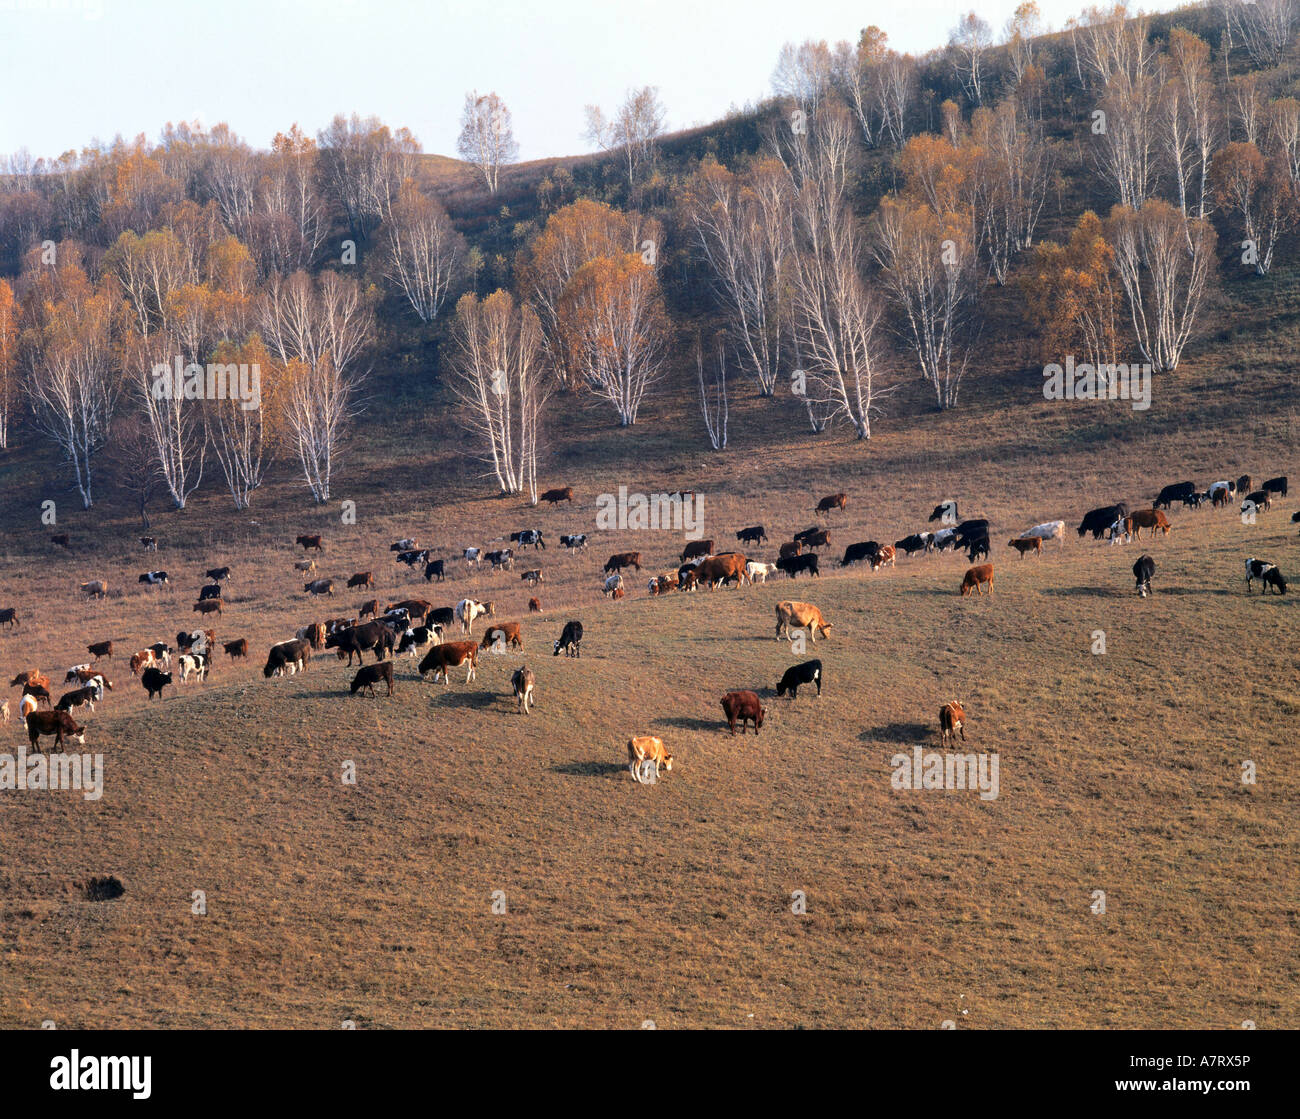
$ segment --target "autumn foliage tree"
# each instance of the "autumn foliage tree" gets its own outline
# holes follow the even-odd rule
[[[455,229],[441,204],[409,182],[403,186],[383,231],[383,268],[385,276],[404,296],[422,323],[429,323],[437,316],[463,271],[466,246],[464,239]]]

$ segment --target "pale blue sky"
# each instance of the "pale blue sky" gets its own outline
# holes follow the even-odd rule
[[[784,41],[855,39],[863,25],[883,26],[895,48],[918,53],[940,44],[971,0],[908,0],[900,5],[839,0],[664,0],[634,4],[586,0],[223,0],[0,0],[0,154],[26,147],[35,157],[142,132],[153,140],[166,120],[225,121],[258,148],[296,121],[313,134],[337,112],[379,115],[389,125],[410,127],[428,151],[452,155],[465,91],[497,91],[511,108],[523,159],[583,152],[583,106],[593,102],[609,109],[633,86],[657,85],[672,129],[715,120],[729,108],[767,95],[778,52]],[[1038,0],[1048,23],[1057,28],[1084,6],[1084,0]],[[1018,0],[980,0],[975,9],[999,32]],[[1160,0],[1147,9],[1177,6]]]

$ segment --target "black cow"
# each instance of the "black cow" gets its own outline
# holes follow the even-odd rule
[[[219,568],[208,569],[205,573],[205,577],[215,582],[229,581],[231,573],[231,566],[217,567]]]
[[[440,559],[435,561],[431,561],[426,564],[424,575],[425,582],[431,582],[436,575],[438,582],[444,581],[444,560]]]
[[[213,583],[202,587],[199,596],[199,601],[221,598],[223,589],[221,583]]]
[[[1081,539],[1087,532],[1092,532],[1094,539],[1101,539],[1105,533],[1116,520],[1127,517],[1129,513],[1128,504],[1120,502],[1110,506],[1096,508],[1088,512],[1084,517],[1078,529],[1078,535]]]
[[[818,659],[813,659],[793,666],[787,669],[777,687],[778,698],[789,692],[792,699],[797,698],[797,690],[800,685],[816,684],[818,698],[821,694],[823,677],[822,662]]]
[[[429,557],[427,548],[422,550],[408,550],[398,553],[396,557],[396,561],[411,567],[428,562]]]
[[[1262,488],[1266,492],[1279,494],[1283,497],[1287,497],[1287,478],[1285,475],[1264,481]]]
[[[542,530],[531,529],[521,531],[511,534],[510,541],[518,544],[521,548],[531,546],[536,550],[545,548]]]
[[[569,534],[560,536],[560,544],[572,551],[586,548],[587,542],[586,534]]]
[[[785,573],[793,579],[798,573],[806,571],[813,576],[819,576],[818,563],[818,556],[814,552],[801,555],[783,557],[777,560],[777,568]]]
[[[795,541],[805,544],[810,540],[820,535],[824,530],[818,526],[814,526],[795,534],[792,538]]]
[[[903,552],[909,555],[919,551],[925,551],[927,547],[927,541],[924,534],[913,534],[895,543],[896,552]]]
[[[947,524],[956,521],[958,514],[957,501],[947,500],[936,505],[928,519],[928,522],[942,521]]]
[[[381,682],[385,683],[387,687],[387,695],[392,696],[394,689],[393,667],[392,662],[384,662],[371,665],[363,665],[351,683],[351,694],[355,694],[364,689],[371,697],[375,696],[374,685]]]
[[[173,677],[171,672],[165,673],[153,667],[144,668],[141,679],[143,685],[147,690],[150,701],[156,695],[161,698],[163,689],[172,683]]]
[[[865,541],[849,545],[841,562],[841,568],[862,560],[869,560],[879,551],[880,545],[875,541]]]
[[[1157,509],[1162,507],[1168,511],[1173,501],[1181,501],[1185,502],[1196,493],[1196,487],[1190,480],[1165,486],[1161,491],[1159,495],[1155,500],[1151,508]]]
[[[1260,579],[1262,586],[1262,593],[1268,593],[1270,586],[1281,595],[1286,593],[1287,583],[1276,565],[1253,558],[1246,559],[1246,571],[1247,593],[1250,593],[1251,586],[1253,579]]]
[[[426,617],[427,624],[448,627],[452,625],[455,621],[455,613],[453,607],[446,607],[442,608],[436,608],[429,611]]]
[[[737,542],[756,544],[760,544],[766,542],[768,538],[764,526],[759,525],[746,528],[741,530],[736,533]]]
[[[346,654],[349,667],[355,654],[362,663],[364,650],[374,650],[376,662],[381,660],[394,648],[395,640],[393,631],[381,620],[373,620],[361,625],[342,630],[327,637],[325,644],[326,649],[335,649],[340,660]]]
[[[154,571],[144,573],[139,576],[138,581],[140,584],[151,585],[165,585],[169,583],[167,571]]]
[[[1135,576],[1137,591],[1143,597],[1147,597],[1150,593],[1150,584],[1155,571],[1154,560],[1148,555],[1143,554],[1134,564],[1132,569]]]
[[[970,562],[974,562],[980,555],[988,559],[990,552],[990,542],[987,534],[976,538],[969,538],[965,545],[968,549],[968,555]]]
[[[958,548],[968,547],[972,541],[989,535],[989,523],[987,519],[972,519],[960,523],[954,530],[954,545]]]
[[[566,656],[580,657],[580,646],[583,635],[583,627],[581,621],[571,620],[565,624],[560,638],[554,644],[554,656],[558,656],[563,649]]]

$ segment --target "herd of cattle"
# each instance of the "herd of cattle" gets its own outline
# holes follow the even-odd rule
[[[496,617],[495,603],[466,597],[441,608],[418,596],[382,604],[375,598],[360,605],[355,616],[313,621],[270,647],[262,675],[267,679],[306,671],[315,651],[358,666],[349,691],[374,696],[378,684],[394,695],[396,659],[419,657],[418,675],[448,684],[450,669],[466,667],[466,684],[475,680],[481,651],[524,651],[522,623],[487,621],[480,640],[473,639],[474,622]],[[776,575],[820,577],[820,550],[832,547],[831,530],[815,524],[779,544],[774,562],[764,562],[739,551],[716,551],[713,539],[687,542],[675,568],[648,577],[649,595],[761,583]],[[1171,505],[1222,507],[1240,495],[1243,521],[1270,509],[1273,497],[1287,495],[1287,478],[1273,478],[1254,490],[1249,476],[1216,482],[1202,492],[1190,481],[1164,487],[1149,508],[1132,508],[1122,501],[1088,511],[1076,533],[1119,544],[1141,539],[1142,530],[1169,535]],[[867,562],[872,572],[896,564],[897,557],[965,550],[970,563],[959,588],[961,596],[993,593],[994,569],[990,556],[990,522],[985,518],[960,519],[956,501],[944,500],[933,508],[928,522],[941,522],[938,530],[916,532],[890,544],[871,540],[848,543],[838,567]],[[114,686],[97,664],[114,656],[113,640],[86,645],[92,661],[69,666],[62,681],[71,687],[54,702],[48,676],[34,668],[19,672],[9,684],[22,689],[17,712],[36,751],[43,736],[84,743],[85,728],[71,716],[78,707],[92,712]],[[176,682],[207,681],[219,648],[232,661],[250,656],[246,637],[218,643],[211,628],[177,632],[174,644],[162,640],[129,654],[129,667],[152,701]],[[814,604],[786,599],[776,605],[776,638],[827,637],[833,627]],[[530,527],[510,535],[511,548],[464,548],[460,558],[473,570],[486,560],[493,571],[513,571],[516,549],[546,550],[544,530]],[[743,690],[726,693],[719,701],[730,733],[761,730],[767,711],[757,691]],[[656,736],[635,736],[627,744],[630,770],[639,781],[672,767],[673,756]],[[447,561],[407,537],[389,545],[397,563],[422,571],[426,583],[448,579]],[[799,687],[814,687],[819,698],[824,684],[823,661],[811,658],[791,666],[776,685],[776,696],[796,699]],[[625,571],[643,569],[641,552],[611,554],[602,569],[602,593],[614,600],[626,598]],[[223,591],[232,581],[231,566],[208,568],[192,612],[222,615]],[[1065,546],[1066,521],[1057,520],[1036,524],[1007,541],[1021,559],[1053,539]],[[1286,593],[1287,582],[1276,565],[1252,557],[1246,560],[1246,591],[1258,580],[1263,592]],[[510,675],[511,694],[525,715],[535,703],[536,675],[525,663]],[[552,646],[552,656],[581,657],[582,622],[569,620]],[[960,703],[952,700],[939,711],[943,742],[964,731],[966,716]],[[1139,595],[1149,596],[1156,565],[1145,553],[1132,566]],[[739,545],[760,546],[770,543],[766,527],[753,524],[734,533]],[[846,493],[825,496],[814,508],[818,517],[848,510]],[[336,580],[326,577],[303,584],[307,596],[333,596]],[[140,573],[137,583],[149,587],[172,585],[165,569]],[[82,595],[102,599],[110,594],[108,580],[82,582]],[[345,581],[348,589],[375,587],[373,571],[358,571]],[[586,533],[558,537],[570,553],[586,551]],[[325,552],[320,535],[300,535],[295,543],[305,551]],[[0,627],[20,626],[16,606],[0,609]],[[571,486],[541,495],[549,504],[572,500]],[[531,590],[544,581],[541,567],[520,574]],[[295,569],[315,574],[315,560],[295,562]],[[11,718],[10,701],[0,704],[3,722]],[[531,598],[529,613],[543,613],[539,599]],[[143,536],[145,550],[156,551],[156,539]]]

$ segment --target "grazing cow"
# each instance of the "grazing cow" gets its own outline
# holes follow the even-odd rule
[[[1141,597],[1147,597],[1150,593],[1150,584],[1155,571],[1154,560],[1148,555],[1143,554],[1134,564],[1132,569],[1136,580],[1136,589]]]
[[[91,666],[88,662],[83,664],[75,665],[70,667],[65,674],[64,682],[65,684],[80,678],[80,672],[89,670]]]
[[[302,546],[304,550],[312,550],[323,551],[322,538],[320,535],[299,535],[296,539],[296,543]]]
[[[395,655],[399,655],[404,652],[413,658],[424,653],[429,645],[441,643],[443,636],[443,628],[437,625],[409,628],[404,631],[400,638]]]
[[[427,548],[420,550],[409,550],[399,553],[396,558],[396,561],[409,567],[413,567],[428,562],[429,556],[429,552]]]
[[[205,573],[205,577],[214,582],[218,582],[229,581],[231,574],[231,566],[216,567],[218,568],[208,569]]]
[[[314,560],[305,560],[294,562],[294,569],[299,572],[307,574],[314,574],[317,570],[317,566]]]
[[[834,510],[846,511],[847,505],[847,496],[844,492],[824,497],[818,503],[815,510],[815,515],[820,516]]]
[[[1095,539],[1101,539],[1107,528],[1117,520],[1127,518],[1129,511],[1126,503],[1119,503],[1108,506],[1096,508],[1088,512],[1084,517],[1077,530],[1078,536],[1082,539],[1090,531]]]
[[[487,614],[486,606],[478,601],[466,598],[460,601],[455,608],[455,619],[460,622],[463,631],[468,634],[472,634],[472,626],[474,619]]]
[[[777,696],[781,697],[789,693],[792,700],[797,698],[798,686],[815,684],[819,698],[821,694],[823,678],[822,662],[818,659],[812,659],[795,665],[786,670],[777,686]]]
[[[758,525],[739,530],[736,534],[737,541],[743,543],[758,544],[765,543],[768,538],[764,526]]]
[[[48,677],[38,670],[27,670],[20,673],[10,682],[10,687],[15,686],[24,685],[29,683],[40,684],[47,687],[50,682]]]
[[[33,696],[38,701],[38,704],[43,702],[48,707],[52,702],[50,693],[46,684],[34,683],[28,683],[22,686],[22,696]]]
[[[157,542],[155,537],[140,537],[140,541],[145,550],[157,552]]]
[[[875,541],[864,541],[849,545],[841,562],[841,567],[845,567],[862,560],[870,560],[880,549],[879,543]]]
[[[624,582],[621,574],[614,574],[606,577],[603,584],[602,593],[607,596],[613,595],[614,591],[623,588]]]
[[[1220,504],[1220,495],[1223,495],[1223,500],[1232,495],[1235,491],[1235,483],[1231,480],[1222,480],[1212,483],[1207,492],[1210,498],[1215,505]]]
[[[385,605],[385,614],[390,614],[397,611],[405,611],[413,620],[424,621],[428,613],[432,608],[432,603],[418,598],[412,598]]]
[[[945,500],[936,505],[928,518],[928,522],[932,523],[936,521],[946,524],[952,524],[956,523],[958,516],[957,502],[953,500]]]
[[[385,659],[386,655],[394,650],[395,634],[382,620],[373,620],[357,626],[342,630],[328,636],[325,643],[325,649],[335,649],[338,659],[347,658],[348,667],[352,665],[352,659],[355,655],[359,664],[364,662],[364,651],[373,651],[376,662]]]
[[[142,669],[152,666],[155,662],[156,658],[152,649],[147,649],[133,655],[130,660],[130,668],[133,675],[139,675]]]
[[[138,583],[151,586],[158,585],[169,585],[168,575],[166,571],[153,571],[142,573],[138,578]]]
[[[680,563],[698,557],[706,557],[712,554],[714,550],[714,541],[711,539],[688,542],[680,555]]]
[[[108,593],[108,588],[106,583],[101,580],[96,580],[80,583],[80,592],[88,598],[97,598],[102,599],[107,597]]]
[[[536,684],[534,672],[526,666],[522,666],[512,674],[511,681],[512,690],[520,709],[523,713],[528,714],[530,705],[536,705],[533,696]]]
[[[828,531],[824,530],[812,533],[804,534],[801,539],[804,548],[809,550],[819,548],[823,546],[829,546],[831,542],[831,537]]]
[[[1032,551],[1041,556],[1042,544],[1042,538],[1038,537],[1030,538],[1017,538],[1009,541],[1008,546],[1015,548],[1019,553],[1022,560],[1027,552]]]
[[[19,720],[25,722],[27,716],[38,709],[37,701],[34,697],[28,696],[21,696],[19,704]]]
[[[87,646],[88,651],[96,661],[102,657],[112,659],[113,649],[113,643],[110,639],[109,641],[94,643]]]
[[[1262,489],[1266,492],[1271,494],[1276,493],[1283,497],[1287,496],[1287,476],[1280,476],[1268,480],[1263,483]]]
[[[1271,494],[1267,491],[1261,489],[1250,493],[1243,501],[1242,510],[1247,511],[1247,505],[1253,505],[1260,511],[1268,511],[1271,507]]]
[[[192,612],[197,612],[205,616],[209,614],[214,613],[221,617],[223,604],[222,599],[218,598],[196,602],[192,608]]]
[[[217,583],[213,583],[202,586],[199,597],[200,601],[212,600],[221,598],[223,589],[221,584]]]
[[[214,632],[210,630],[197,630],[187,633],[178,631],[177,638],[177,646],[190,652],[206,652],[209,645],[215,642]],[[160,658],[166,662],[167,658]]]
[[[1267,593],[1270,586],[1280,594],[1286,594],[1287,583],[1276,565],[1253,558],[1245,560],[1247,593],[1250,593],[1252,581],[1256,579],[1260,579],[1262,586],[1261,593]]]
[[[1227,485],[1216,490],[1212,488],[1210,492],[1210,498],[1212,506],[1216,508],[1226,506],[1228,503],[1233,493],[1233,487],[1230,482]]]
[[[207,657],[201,654],[186,654],[179,657],[178,662],[181,683],[185,683],[192,678],[196,677],[201,681],[205,681],[208,668]]]
[[[304,592],[314,596],[333,596],[334,581],[331,579],[321,579],[312,581],[304,584]]]
[[[539,500],[548,502],[553,505],[562,501],[571,503],[573,499],[573,490],[571,486],[559,488],[545,491],[541,494]]]
[[[971,541],[988,537],[990,525],[987,519],[974,519],[961,522],[954,530],[954,546],[960,548],[966,548],[970,546]]]
[[[418,667],[421,677],[432,670],[432,679],[435,683],[441,673],[445,685],[449,683],[449,668],[467,664],[466,684],[473,681],[475,674],[479,645],[472,641],[467,642],[449,642],[434,646],[423,659]]]
[[[407,551],[416,548],[417,544],[415,538],[404,538],[390,544],[390,552],[398,552]]]
[[[294,639],[274,644],[269,651],[267,662],[263,670],[264,677],[268,679],[276,675],[281,675],[287,670],[290,675],[299,670],[304,671],[310,660],[310,649],[306,640]]]
[[[517,544],[521,548],[531,546],[535,550],[540,549],[545,550],[544,533],[539,529],[528,529],[511,534],[510,541]]]
[[[820,559],[816,553],[810,553],[805,555],[791,556],[778,559],[776,567],[793,579],[798,573],[806,571],[813,576],[819,576],[818,564]]]
[[[614,589],[609,596],[613,600],[620,600],[626,597],[626,592],[625,588],[620,586]]]
[[[779,560],[800,555],[802,552],[802,541],[794,540],[795,541],[785,542],[779,546],[778,555]]]
[[[528,608],[529,613],[539,613],[543,612],[542,606],[539,599],[535,597],[529,599]]]
[[[351,682],[350,691],[354,695],[363,690],[373,697],[375,696],[374,684],[381,682],[386,684],[388,697],[394,694],[394,676],[393,665],[391,661],[384,661],[371,665],[363,665]]]
[[[751,691],[736,691],[726,693],[722,698],[720,703],[732,735],[735,735],[737,722],[740,722],[742,737],[748,724],[752,722],[756,736],[763,723],[766,712],[757,694]]]
[[[486,558],[490,563],[493,570],[509,570],[512,568],[514,556],[513,550],[509,549],[495,550],[487,553]]]
[[[433,608],[426,616],[426,622],[446,628],[451,626],[457,619],[455,608],[451,607]]]
[[[751,584],[758,583],[765,583],[768,576],[777,574],[778,566],[773,563],[764,563],[756,561],[749,561],[745,568],[746,575]]]
[[[812,643],[816,643],[818,631],[824,636],[828,637],[833,624],[826,622],[819,608],[807,603],[788,600],[777,604],[775,608],[777,622],[775,635],[778,640],[784,632],[792,642],[796,631],[806,630],[811,635]]]
[[[522,650],[524,646],[519,623],[499,623],[488,627],[485,632],[480,644],[480,648],[485,649],[491,648],[503,653],[509,647]]]
[[[587,538],[586,534],[569,534],[560,536],[560,544],[571,551],[585,549],[587,545]]]
[[[1169,534],[1171,526],[1165,514],[1159,510],[1154,508],[1149,510],[1143,509],[1136,510],[1125,519],[1125,531],[1135,539],[1141,540],[1141,529],[1146,528],[1154,533],[1157,529],[1165,535]]]
[[[319,651],[324,648],[328,634],[324,623],[317,623],[310,624],[299,629],[294,636],[299,640],[304,640],[314,649]]]
[[[0,611],[0,623],[8,627],[17,627],[19,624],[16,612],[16,608],[7,608]]]
[[[928,551],[928,545],[927,536],[932,540],[931,534],[913,534],[895,542],[894,547],[896,551],[900,551],[909,556],[917,552]]]
[[[976,538],[972,538],[967,541],[969,562],[974,563],[976,559],[982,555],[984,558],[988,558],[990,554],[990,541],[988,536],[986,535]]]
[[[143,685],[146,689],[150,700],[156,695],[161,698],[164,687],[172,684],[173,680],[172,672],[163,672],[153,666],[144,669],[141,679]]]
[[[374,584],[374,580],[371,571],[356,572],[350,577],[347,583],[347,589],[351,589],[355,587],[373,588]]]
[[[656,779],[661,771],[672,771],[674,756],[666,751],[663,741],[658,736],[635,736],[627,742],[629,769],[635,779],[640,780],[639,773],[644,762],[648,760],[654,762]]]
[[[534,587],[543,580],[541,569],[536,569],[522,573],[520,576],[521,581],[527,582],[530,587]]]
[[[793,535],[792,540],[806,546],[807,541],[820,534],[824,530],[818,526],[812,526]]]
[[[561,636],[554,644],[553,656],[559,656],[562,650],[567,657],[580,657],[580,647],[583,636],[583,627],[581,621],[571,620],[565,624]]]
[[[369,600],[360,607],[359,616],[362,620],[367,617],[374,617],[378,615],[378,600]]]
[[[939,718],[941,733],[941,745],[946,746],[950,739],[955,743],[958,734],[965,742],[964,729],[966,718],[963,706],[958,701],[951,701],[940,707]]]
[[[879,550],[870,557],[870,565],[873,572],[886,565],[895,566],[896,552],[894,545],[882,545]]]
[[[970,567],[965,574],[960,590],[961,596],[969,596],[973,591],[978,595],[982,594],[982,587],[987,584],[990,596],[993,592],[994,570],[993,564],[985,564]]]
[[[743,585],[747,580],[746,570],[747,557],[740,553],[725,553],[708,558],[701,562],[695,570],[696,578],[701,585],[706,584],[711,588],[735,580],[738,586]],[[802,556],[786,562],[798,563],[804,560],[816,560],[815,556]],[[816,574],[816,564],[812,563],[811,570]]]
[[[44,712],[33,712],[27,715],[25,721],[31,746],[37,753],[42,752],[39,742],[40,737],[54,735],[55,745],[62,753],[64,736],[68,737],[83,745],[85,728],[77,724],[66,710]]]
[[[628,552],[611,555],[602,570],[607,574],[611,572],[617,572],[627,567],[632,567],[639,572],[641,568],[641,552]]]
[[[1238,494],[1247,493],[1251,491],[1253,487],[1253,481],[1251,475],[1244,474],[1237,479],[1236,486],[1236,491]]]
[[[440,583],[444,580],[445,570],[445,561],[441,559],[427,562],[424,571],[424,578],[426,582],[432,582],[435,576]]]
[[[1197,491],[1194,484],[1191,480],[1164,486],[1152,505],[1152,509],[1169,509],[1174,501],[1183,501]]]
[[[1037,538],[1045,542],[1055,539],[1059,539],[1061,548],[1064,542],[1065,524],[1063,520],[1052,521],[1034,526],[1020,534],[1021,539]]]
[[[231,659],[246,658],[248,654],[248,644],[246,638],[241,638],[236,640],[224,643],[223,647],[226,653]]]
[[[684,565],[678,570],[677,587],[679,592],[693,592],[698,585],[697,572],[697,565]]]

